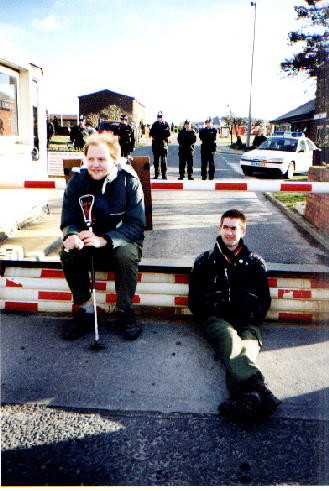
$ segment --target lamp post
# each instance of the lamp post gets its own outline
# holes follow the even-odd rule
[[[251,65],[250,86],[250,91],[249,106],[248,123],[247,127],[246,146],[247,148],[250,147],[251,124],[251,106],[252,92],[253,70],[254,50],[255,40],[256,18],[256,2],[251,2],[251,6],[254,7],[254,24],[253,35],[252,54]]]

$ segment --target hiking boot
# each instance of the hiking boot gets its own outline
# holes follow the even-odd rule
[[[261,409],[262,413],[266,416],[270,415],[275,412],[277,408],[282,402],[277,398],[274,395],[267,386],[265,382],[261,373],[257,372],[256,374],[249,378],[245,381],[241,383],[242,390],[249,391],[254,391],[258,392],[261,398]]]
[[[261,398],[258,392],[241,392],[238,398],[231,398],[225,401],[219,405],[219,411],[221,415],[230,419],[235,422],[244,423],[251,423],[257,421],[260,415],[261,402]]]
[[[118,323],[120,330],[123,334],[124,339],[129,340],[134,340],[138,338],[142,333],[142,329],[140,325],[136,321],[134,313],[132,310],[127,311],[117,310],[118,319]]]
[[[62,338],[65,340],[73,340],[78,339],[84,335],[92,330],[94,325],[94,313],[87,313],[82,309],[80,308],[71,320],[67,324],[63,329]]]

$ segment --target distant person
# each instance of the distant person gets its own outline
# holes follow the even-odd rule
[[[126,157],[130,156],[130,155],[135,149],[135,132],[133,127],[129,123],[128,125],[128,120],[126,115],[121,115],[120,124],[117,131],[118,132],[119,142],[121,149],[121,156]]]
[[[202,330],[211,343],[226,369],[226,384],[231,397],[219,406],[220,414],[235,420],[245,422],[256,420],[263,416],[267,416],[275,411],[280,402],[265,385],[264,378],[257,362],[257,357],[262,345],[262,338],[259,324],[263,321],[270,306],[271,301],[266,272],[266,267],[262,258],[250,252],[242,240],[246,232],[246,216],[238,210],[232,209],[227,211],[221,216],[218,236],[213,250],[205,252],[196,258],[191,274],[188,299],[188,306],[197,318]]]
[[[191,126],[191,122],[189,120],[185,120],[183,127],[178,133],[178,137],[177,138],[179,146],[178,150],[179,162],[179,180],[184,179],[185,175],[185,170],[187,167],[187,174],[189,180],[193,180],[193,173],[194,145],[196,141],[196,135],[194,130]]]
[[[90,130],[86,127],[85,122],[85,118],[82,116],[80,116],[79,121],[79,125],[73,126],[73,127],[70,133],[70,139],[72,143],[73,141],[74,148],[78,150],[82,150],[84,146],[85,142],[85,140],[90,133]]]
[[[253,147],[258,148],[261,144],[262,143],[267,140],[267,137],[261,133],[257,135],[256,135],[253,141]]]
[[[60,127],[60,123],[57,117],[55,115],[53,119],[54,130],[54,134],[58,134]]]
[[[137,283],[138,264],[141,260],[145,226],[145,216],[143,190],[140,181],[132,167],[121,162],[120,147],[116,136],[96,133],[87,138],[84,150],[85,167],[71,177],[64,193],[61,223],[63,234],[63,249],[61,255],[64,274],[73,295],[73,300],[77,309],[72,320],[64,329],[63,338],[67,340],[77,339],[93,329],[94,309],[90,288],[89,271],[92,255],[96,266],[113,268],[115,274],[116,306],[120,330],[125,338],[129,340],[136,339],[141,333],[141,328],[136,321],[132,305]],[[83,198],[90,201],[89,208],[92,221],[92,231],[86,225],[82,208]]]
[[[206,180],[209,175],[209,180],[213,180],[215,175],[214,153],[216,152],[216,144],[217,130],[213,126],[212,120],[209,116],[209,118],[205,120],[205,126],[199,132],[199,137],[201,141],[201,174],[202,180]]]
[[[167,165],[168,143],[168,139],[170,136],[170,129],[168,123],[162,119],[163,115],[160,110],[157,115],[157,120],[153,123],[151,128],[149,134],[152,139],[152,150],[154,158],[154,169],[155,173],[154,177],[156,180],[159,176],[159,162],[161,158],[161,173],[163,179],[167,179]]]

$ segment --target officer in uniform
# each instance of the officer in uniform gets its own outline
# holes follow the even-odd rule
[[[216,150],[216,140],[217,132],[216,128],[212,128],[212,121],[210,117],[205,121],[205,127],[202,128],[199,133],[199,137],[201,141],[201,172],[202,180],[206,180],[209,171],[209,180],[213,180],[215,173],[214,154]],[[209,170],[207,169],[209,165]]]
[[[194,148],[194,144],[196,141],[196,135],[194,130],[191,126],[189,119],[184,122],[183,128],[179,131],[178,136],[178,141],[179,147],[178,151],[179,161],[179,180],[183,179],[185,175],[185,169],[187,166],[187,174],[189,180],[193,180],[193,166]]]
[[[74,144],[74,148],[80,150],[84,149],[83,148],[85,143],[85,139],[90,133],[89,129],[85,126],[85,119],[83,115],[81,115],[79,119],[79,125],[74,126],[71,131],[70,135],[70,139]]]
[[[121,157],[129,157],[130,153],[134,151],[135,147],[135,135],[132,126],[128,124],[127,117],[126,115],[121,115],[121,121],[117,131],[118,131],[119,141],[121,148]]]
[[[162,113],[160,110],[157,115],[157,120],[153,123],[151,128],[149,134],[152,138],[152,150],[154,158],[154,167],[155,173],[154,177],[156,180],[159,176],[159,161],[161,158],[161,173],[163,179],[167,179],[167,165],[168,143],[168,139],[170,135],[170,130],[169,126],[167,122],[162,120]]]

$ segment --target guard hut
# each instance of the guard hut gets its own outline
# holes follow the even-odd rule
[[[46,124],[46,113],[43,95],[43,73],[41,68],[29,62],[29,60],[6,54],[0,56],[0,179],[2,184],[11,182],[19,176],[24,180],[47,179],[47,147]],[[41,211],[43,206],[47,203],[48,193],[44,190],[17,190],[8,188],[1,191],[0,228],[0,238],[6,238],[15,227],[29,220]]]

